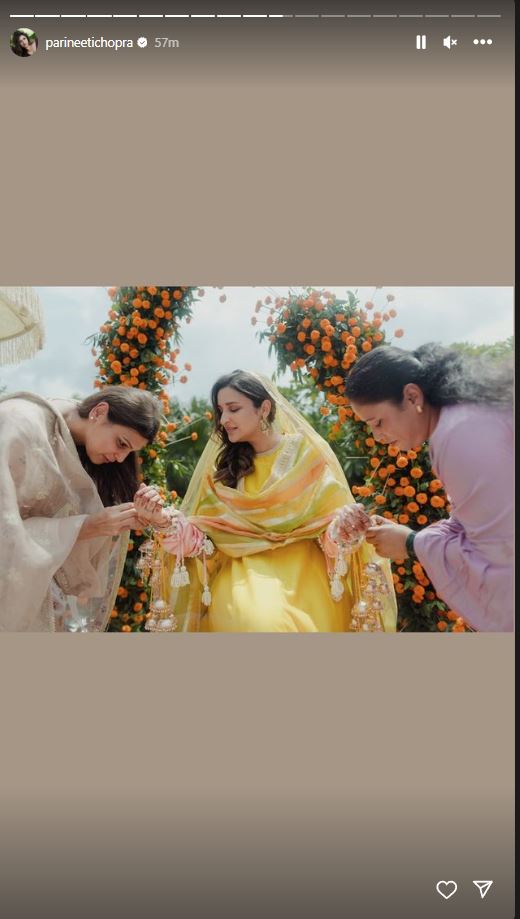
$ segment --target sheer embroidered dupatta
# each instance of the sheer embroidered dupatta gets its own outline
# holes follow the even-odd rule
[[[0,631],[52,631],[64,627],[54,606],[61,592],[66,596],[69,616],[83,630],[103,630],[108,622],[126,555],[127,539],[105,537],[77,542],[77,536],[87,515],[99,512],[103,506],[93,482],[83,468],[65,420],[55,406],[38,396],[30,393],[17,393],[0,396],[0,502],[2,521],[0,532]]]
[[[339,508],[354,500],[339,461],[329,446],[277,390],[270,381],[260,377],[261,381],[276,404],[275,430],[283,436],[283,443],[269,478],[258,495],[247,495],[242,479],[237,488],[230,488],[213,480],[216,457],[222,445],[216,437],[211,438],[199,462],[181,507],[182,512],[214,542],[217,552],[208,563],[210,583],[218,572],[226,556],[237,557],[270,551],[303,539],[317,539],[325,530]],[[185,559],[191,581],[189,585],[174,589],[170,596],[181,630],[199,631],[203,607],[201,603],[203,576],[201,561]],[[349,569],[345,581],[345,592],[341,601],[351,606],[361,598],[361,578],[365,564],[376,559],[374,549],[365,543],[349,558]],[[383,621],[386,631],[395,631],[396,617],[396,604],[389,562],[378,559],[384,571],[390,590],[383,609]],[[173,570],[173,560],[168,562],[168,574]]]

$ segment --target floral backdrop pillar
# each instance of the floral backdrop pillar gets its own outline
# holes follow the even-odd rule
[[[141,479],[157,486],[166,496],[165,451],[175,425],[168,421],[170,403],[166,388],[176,380],[186,383],[188,364],[181,368],[178,362],[180,351],[180,325],[191,321],[197,289],[190,287],[137,286],[133,287],[112,287],[107,290],[111,302],[107,319],[91,339],[98,372],[94,385],[98,388],[111,384],[121,384],[147,390],[158,397],[163,407],[164,421],[153,444],[149,445],[140,453]],[[126,632],[139,631],[143,628],[148,601],[148,593],[135,565],[143,535],[138,531],[132,534],[116,606],[112,613],[109,630]]]

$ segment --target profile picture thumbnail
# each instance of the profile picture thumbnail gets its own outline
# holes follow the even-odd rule
[[[27,28],[19,28],[12,33],[10,40],[11,51],[18,56],[23,57],[31,56],[37,51],[38,45],[38,39],[34,30]]]

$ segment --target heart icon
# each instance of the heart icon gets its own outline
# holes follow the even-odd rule
[[[445,899],[447,900],[453,896],[457,892],[458,886],[456,882],[452,880],[448,881],[441,880],[437,883],[436,888],[437,892]]]

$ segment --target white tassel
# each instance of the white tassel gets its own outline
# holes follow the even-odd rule
[[[184,564],[180,567],[180,586],[184,587],[185,586],[189,585],[190,581],[189,574]]]
[[[211,603],[212,599],[211,593],[207,584],[204,588],[202,595],[202,602],[205,606],[209,607]]]
[[[344,587],[339,578],[335,577],[330,583],[331,597],[332,595],[333,600],[338,601],[342,598],[344,591]]]
[[[338,556],[336,563],[335,569],[335,573],[340,577],[346,576],[348,569],[348,565],[346,559],[342,556]]]
[[[171,580],[171,586],[175,588],[182,586],[181,575],[181,569],[179,561],[177,561]]]

